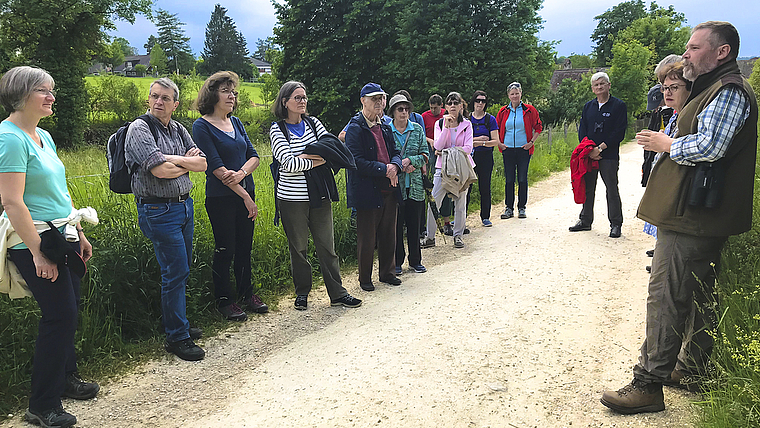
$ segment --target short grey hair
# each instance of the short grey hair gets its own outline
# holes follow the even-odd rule
[[[282,85],[271,107],[271,110],[275,117],[279,119],[286,119],[288,116],[288,111],[285,104],[296,89],[301,88],[306,92],[306,87],[302,82],[294,81],[288,81]]]
[[[153,86],[157,84],[167,89],[173,90],[174,96],[174,101],[179,101],[179,89],[177,85],[170,79],[166,77],[162,77],[152,82],[149,89],[149,94]]]
[[[675,54],[670,54],[662,59],[657,65],[654,70],[655,77],[659,75],[660,70],[662,70],[666,65],[682,61],[682,56]]]
[[[600,71],[592,75],[591,79],[591,83],[592,83],[600,79],[604,79],[607,83],[610,83],[610,79],[608,74],[605,72]]]
[[[34,90],[45,84],[49,84],[54,87],[55,83],[51,75],[41,68],[28,66],[19,66],[13,68],[6,72],[0,80],[0,103],[9,114],[24,108],[26,102]]]

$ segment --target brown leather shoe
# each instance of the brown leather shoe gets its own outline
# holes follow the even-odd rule
[[[648,412],[657,412],[665,410],[664,400],[661,383],[647,383],[641,380],[635,379],[629,384],[617,391],[605,391],[600,401],[604,405],[617,412],[625,414],[632,414]]]
[[[663,385],[680,389],[686,390],[693,393],[697,393],[701,392],[701,387],[697,377],[686,372],[676,369],[674,369],[669,376],[667,380],[663,382]]]

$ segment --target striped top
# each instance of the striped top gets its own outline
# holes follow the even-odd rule
[[[306,179],[303,171],[313,168],[313,162],[307,159],[297,158],[303,152],[307,145],[315,143],[319,137],[327,133],[322,123],[314,117],[310,117],[315,122],[317,133],[316,137],[310,126],[306,123],[304,135],[300,137],[289,131],[290,143],[286,139],[277,123],[273,123],[270,129],[270,139],[272,146],[272,153],[274,157],[280,164],[279,172],[280,176],[277,186],[276,195],[278,199],[290,201],[309,201]]]

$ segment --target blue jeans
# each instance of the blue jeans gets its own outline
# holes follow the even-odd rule
[[[190,198],[181,203],[137,204],[139,226],[145,236],[152,241],[157,260],[161,268],[162,282],[161,303],[163,322],[168,341],[173,342],[189,338],[189,323],[186,317],[186,286],[192,254],[192,240],[194,228],[193,200]]]

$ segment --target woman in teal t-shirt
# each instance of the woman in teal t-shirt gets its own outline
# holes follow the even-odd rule
[[[37,127],[40,119],[53,114],[52,107],[55,100],[54,81],[48,73],[38,68],[24,66],[11,69],[0,80],[0,103],[11,115],[0,124],[0,193],[7,217],[24,244],[8,249],[8,256],[18,269],[42,311],[34,358],[29,406],[25,416],[27,421],[44,426],[68,427],[76,423],[76,418],[62,409],[61,396],[79,399],[94,398],[100,387],[96,384],[82,381],[77,372],[74,338],[78,314],[80,278],[65,265],[59,266],[47,259],[40,250],[40,238],[33,221],[50,221],[68,217],[72,209],[71,199],[67,189],[64,167],[57,155],[55,146],[49,133]],[[82,232],[81,226],[77,225],[79,242],[71,242],[72,247],[87,261],[92,256],[92,247]]]

